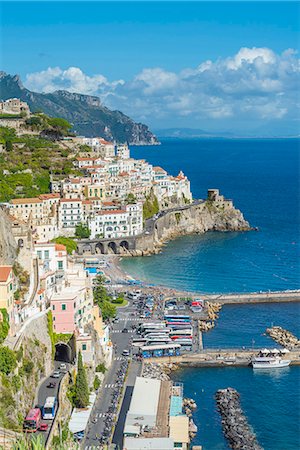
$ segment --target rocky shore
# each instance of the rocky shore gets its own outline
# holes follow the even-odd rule
[[[290,349],[295,349],[300,348],[300,340],[289,331],[282,328],[283,327],[277,326],[273,326],[275,327],[267,328],[266,333],[278,343],[286,348]]]
[[[207,310],[207,315],[209,320],[200,320],[198,321],[199,331],[204,332],[206,332],[210,330],[215,327],[215,322],[218,318],[220,314],[218,314],[222,307],[222,304],[218,303],[211,303],[207,301],[206,300],[205,305],[205,306]]]
[[[168,381],[170,380],[170,376],[169,376],[171,372],[178,369],[178,365],[173,363],[144,363],[143,367],[142,376],[148,378],[158,379],[162,381]]]
[[[222,426],[224,434],[230,446],[234,450],[262,450],[262,447],[258,443],[255,435],[248,423],[240,405],[239,394],[235,389],[231,388],[217,390],[216,397],[217,406],[222,419]]]

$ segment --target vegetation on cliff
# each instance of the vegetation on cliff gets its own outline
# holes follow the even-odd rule
[[[0,201],[8,201],[12,198],[29,197],[34,197],[50,191],[50,172],[57,175],[63,175],[78,174],[78,171],[74,168],[72,158],[68,158],[71,151],[58,143],[39,135],[27,134],[17,136],[14,129],[5,127],[0,127],[0,143],[4,145],[6,151],[0,154]],[[63,133],[64,125],[54,127],[49,125],[48,132]],[[64,119],[56,119],[60,121]]]
[[[146,220],[152,217],[159,212],[159,205],[158,200],[154,193],[152,188],[151,191],[149,195],[147,196],[145,201],[143,205],[143,219]]]
[[[77,248],[77,245],[74,239],[62,236],[56,238],[51,242],[54,242],[58,244],[61,244],[65,246],[68,254],[72,254]]]

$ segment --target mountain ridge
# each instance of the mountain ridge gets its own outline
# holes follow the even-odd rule
[[[73,126],[73,130],[78,134],[90,137],[101,136],[108,140],[120,142],[127,142],[131,145],[155,145],[159,144],[157,137],[150,131],[147,125],[133,121],[130,117],[117,110],[113,111],[102,104],[100,98],[96,96],[74,93],[64,90],[60,90],[49,93],[39,93],[31,91],[24,87],[19,75],[10,75],[3,71],[0,71],[0,99],[5,100],[15,97],[27,102],[32,112],[41,111],[50,116],[62,117],[69,121]]]

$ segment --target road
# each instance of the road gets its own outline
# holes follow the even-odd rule
[[[40,386],[38,392],[38,401],[36,406],[40,408],[42,408],[45,403],[46,398],[51,396],[55,396],[57,398],[58,395],[59,385],[64,373],[61,373],[59,378],[55,379],[51,377],[51,375],[46,379],[43,382]],[[46,422],[49,426],[47,432],[38,432],[38,434],[40,434],[44,437],[46,442],[49,435],[53,422],[53,420],[42,420],[42,422]],[[57,370],[61,363],[61,362],[58,361],[54,361],[55,370]],[[56,383],[56,386],[53,388],[47,388],[47,385],[51,382]],[[67,367],[68,369],[70,365],[70,364],[65,363]]]
[[[114,354],[112,363],[107,373],[100,389],[92,411],[90,420],[87,426],[85,439],[83,441],[81,447],[85,450],[98,449],[102,448],[99,443],[99,438],[103,433],[105,429],[105,422],[108,416],[108,411],[113,402],[113,395],[116,390],[119,379],[118,372],[125,360],[129,362],[128,371],[125,385],[120,395],[120,403],[122,400],[122,395],[125,391],[128,398],[128,392],[127,387],[129,382],[133,388],[135,379],[141,372],[141,363],[131,361],[131,357],[128,358],[121,355],[124,349],[129,350],[131,338],[136,337],[136,333],[131,329],[131,325],[139,323],[141,319],[133,315],[135,310],[130,302],[126,308],[119,309],[118,316],[118,322],[112,323],[111,335],[111,339],[114,345]],[[116,434],[118,442],[123,435],[123,428],[121,429],[118,421]],[[120,417],[124,419],[125,410],[122,405]],[[122,333],[123,328],[128,328],[128,333]]]

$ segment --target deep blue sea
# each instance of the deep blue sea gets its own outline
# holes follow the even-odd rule
[[[146,159],[155,165],[160,165],[173,175],[183,170],[190,179],[194,198],[206,198],[207,188],[217,188],[239,208],[251,225],[259,227],[260,232],[234,233],[208,233],[202,236],[187,236],[168,243],[161,254],[145,258],[123,259],[122,264],[124,269],[137,278],[182,289],[206,292],[229,292],[300,289],[299,190],[299,140],[203,140],[165,140],[160,147],[132,147],[132,157]],[[184,369],[175,374],[176,379],[185,382],[185,395],[196,398],[198,406],[194,419],[199,429],[194,443],[203,445],[204,450],[221,450],[228,448],[221,429],[220,419],[215,407],[214,396],[217,389],[232,386],[240,392],[242,405],[258,437],[259,442],[265,450],[296,450],[300,448],[299,426],[300,422],[300,367],[292,367],[269,372],[255,372],[249,368],[229,368]],[[300,305],[286,304],[224,306],[216,327],[204,336],[204,347],[274,346],[274,342],[264,335],[265,328],[273,324],[285,327],[300,337]]]
[[[190,179],[192,191],[195,198],[206,198],[207,188],[218,188],[225,197],[233,199],[235,206],[240,209],[251,225],[259,227],[260,232],[230,233],[208,233],[201,236],[191,236],[183,237],[169,243],[160,254],[146,258],[123,259],[123,268],[138,278],[175,287],[206,292],[226,292],[294,289],[300,288],[299,195],[299,140],[208,140],[164,141],[161,146],[132,148],[133,157],[146,159],[154,165],[160,165],[172,174],[177,174],[181,168]]]

